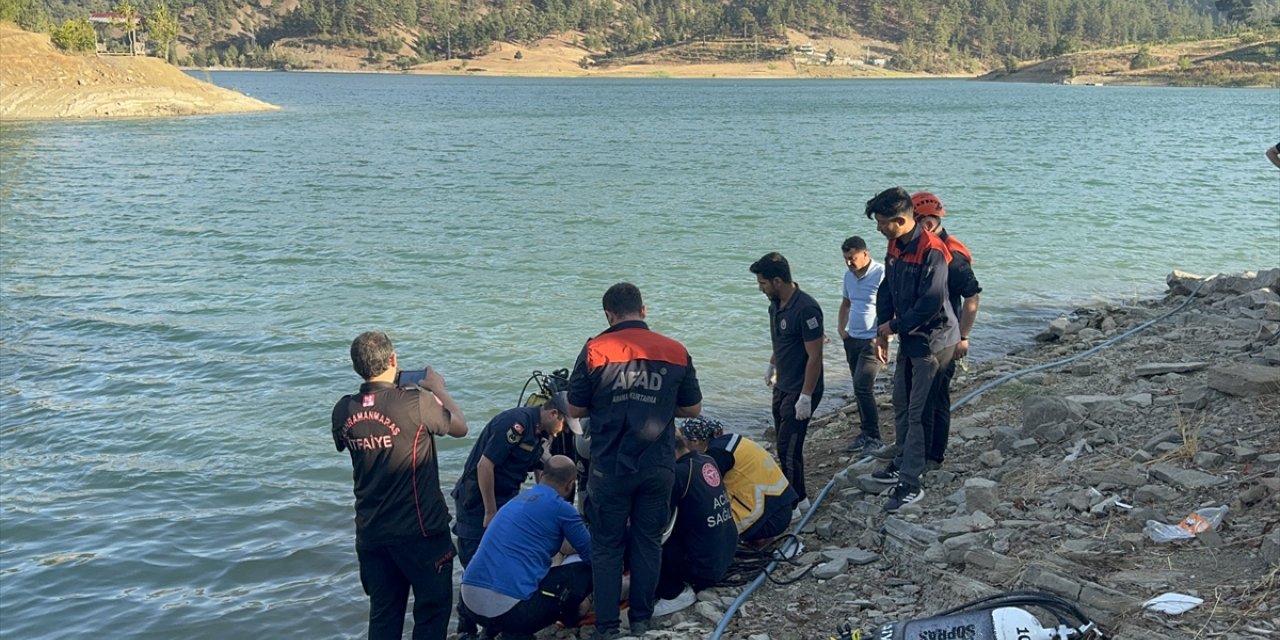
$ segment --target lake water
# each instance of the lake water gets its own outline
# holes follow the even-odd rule
[[[884,243],[861,213],[864,201],[887,186],[934,190],[947,204],[949,229],[972,248],[984,290],[973,356],[994,357],[1030,339],[1048,317],[1090,299],[1159,296],[1169,270],[1236,271],[1280,265],[1280,174],[1261,154],[1280,139],[1280,92],[1270,90],[1099,88],[942,81],[537,80],[380,75],[224,73],[211,80],[285,107],[277,113],[161,120],[0,125],[0,273],[2,293],[0,628],[6,637],[201,638],[359,637],[367,614],[354,554],[349,460],[332,449],[327,416],[338,395],[356,389],[346,349],[357,332],[374,328],[388,331],[407,367],[430,363],[444,374],[477,432],[494,413],[515,404],[529,372],[570,366],[584,339],[605,328],[599,296],[613,282],[630,279],[644,291],[653,327],[685,342],[698,365],[708,410],[751,432],[764,424],[769,396],[760,381],[768,355],[766,304],[746,267],[771,249],[789,256],[796,279],[823,304],[832,337],[843,269],[839,246],[846,235],[864,235],[880,253]],[[850,383],[835,343],[825,352],[831,409]],[[442,483],[450,486],[472,440],[442,442]]]

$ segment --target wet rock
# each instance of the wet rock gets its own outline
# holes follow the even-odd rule
[[[1270,534],[1264,537],[1260,549],[1260,553],[1264,561],[1270,564],[1280,564],[1280,527],[1273,530]]]
[[[723,612],[716,606],[708,602],[698,602],[695,606],[695,613],[701,618],[714,624],[718,624],[720,620],[723,616]]]
[[[1024,401],[1022,409],[1024,431],[1048,424],[1068,422],[1079,423],[1087,417],[1087,410],[1078,403],[1064,398],[1053,396],[1031,396]]]
[[[1178,405],[1182,407],[1197,410],[1205,409],[1209,403],[1209,398],[1211,391],[1207,385],[1193,385],[1182,392],[1178,400]]]
[[[1193,458],[1193,463],[1198,467],[1205,469],[1218,467],[1226,457],[1221,454],[1209,451],[1199,451]]]
[[[843,558],[839,558],[821,564],[814,568],[811,574],[814,578],[821,580],[828,580],[844,573],[847,566],[847,561]]]
[[[1162,485],[1145,485],[1135,490],[1134,495],[1134,500],[1141,504],[1154,504],[1168,502],[1172,501],[1178,498],[1179,492],[1169,487]]]
[[[994,468],[1001,467],[1004,463],[1004,457],[998,449],[985,451],[978,456],[978,461],[984,468]]]
[[[965,512],[972,514],[979,511],[988,514],[996,513],[999,502],[997,491],[997,482],[984,478],[969,478],[964,482],[965,506]]]
[[[1269,453],[1258,456],[1255,462],[1255,466],[1267,470],[1274,470],[1280,468],[1280,453]]]
[[[1233,364],[1210,368],[1207,378],[1208,386],[1216,390],[1235,396],[1247,397],[1280,392],[1280,367],[1272,367],[1249,364]]]
[[[938,542],[938,535],[933,531],[920,525],[911,523],[893,516],[886,519],[883,529],[886,538],[894,540],[906,546],[923,549],[934,543]]]
[[[1171,464],[1163,463],[1150,466],[1151,477],[1166,483],[1187,489],[1198,489],[1212,487],[1225,483],[1227,479],[1194,470],[1180,468]]]
[[[1172,373],[1182,374],[1206,369],[1210,366],[1210,362],[1191,362],[1169,363],[1151,363],[1140,365],[1135,368],[1135,375],[1142,377],[1148,377]]]
[[[1259,451],[1253,448],[1246,446],[1230,446],[1228,449],[1228,454],[1234,462],[1243,463],[1247,463],[1256,459],[1259,455]]]
[[[861,549],[855,548],[850,549],[840,549],[822,550],[821,555],[831,561],[842,560],[853,566],[860,566],[873,563],[879,559],[879,555],[875,553]]]
[[[1153,396],[1149,393],[1139,393],[1126,397],[1124,400],[1125,403],[1132,406],[1143,408],[1152,406],[1153,400]]]

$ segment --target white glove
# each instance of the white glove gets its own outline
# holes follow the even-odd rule
[[[808,420],[812,415],[812,400],[811,396],[805,394],[801,394],[795,405],[795,411],[796,419],[801,421]]]
[[[776,371],[775,366],[771,361],[767,367],[765,379],[764,380],[767,387],[773,387],[776,380]]]

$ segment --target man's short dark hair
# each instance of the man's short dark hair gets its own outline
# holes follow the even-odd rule
[[[542,473],[542,482],[550,484],[559,487],[564,487],[577,476],[577,467],[573,464],[563,464],[563,461],[557,461],[554,463],[549,463],[545,465]]]
[[[770,252],[759,259],[750,266],[750,272],[761,276],[770,281],[776,278],[781,278],[784,283],[792,283],[790,266],[788,262],[784,256],[777,252]]]
[[[851,236],[842,243],[842,252],[857,251],[862,251],[867,249],[867,245],[864,239],[858,236]]]
[[[895,187],[881,192],[866,203],[865,214],[868,219],[873,219],[877,216],[884,217],[900,217],[914,218],[914,210],[910,196],[906,190],[900,187]]]
[[[643,308],[643,301],[639,288],[630,283],[622,282],[610,287],[603,296],[602,302],[604,310],[619,316],[639,315]]]
[[[353,368],[363,379],[368,380],[385,372],[390,366],[394,349],[388,336],[380,331],[369,331],[361,334],[354,339],[351,345],[350,350]]]

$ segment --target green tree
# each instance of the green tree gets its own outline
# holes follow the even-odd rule
[[[125,25],[126,31],[129,37],[131,55],[136,49],[136,34],[137,12],[135,5],[129,0],[121,0],[113,10],[120,15]]]
[[[93,51],[96,47],[96,34],[91,24],[84,18],[67,19],[51,35],[53,43],[60,48],[69,51]]]
[[[17,23],[22,28],[34,31],[44,31],[49,24],[49,16],[42,2],[35,0],[0,0],[0,20]]]
[[[158,56],[170,61],[173,56],[173,45],[179,33],[179,28],[176,18],[170,11],[167,4],[161,2],[146,18],[146,29],[150,38],[154,42]]]
[[[1245,22],[1249,18],[1253,8],[1253,0],[1215,0],[1214,5],[1215,9],[1221,13],[1230,21],[1240,23]]]

